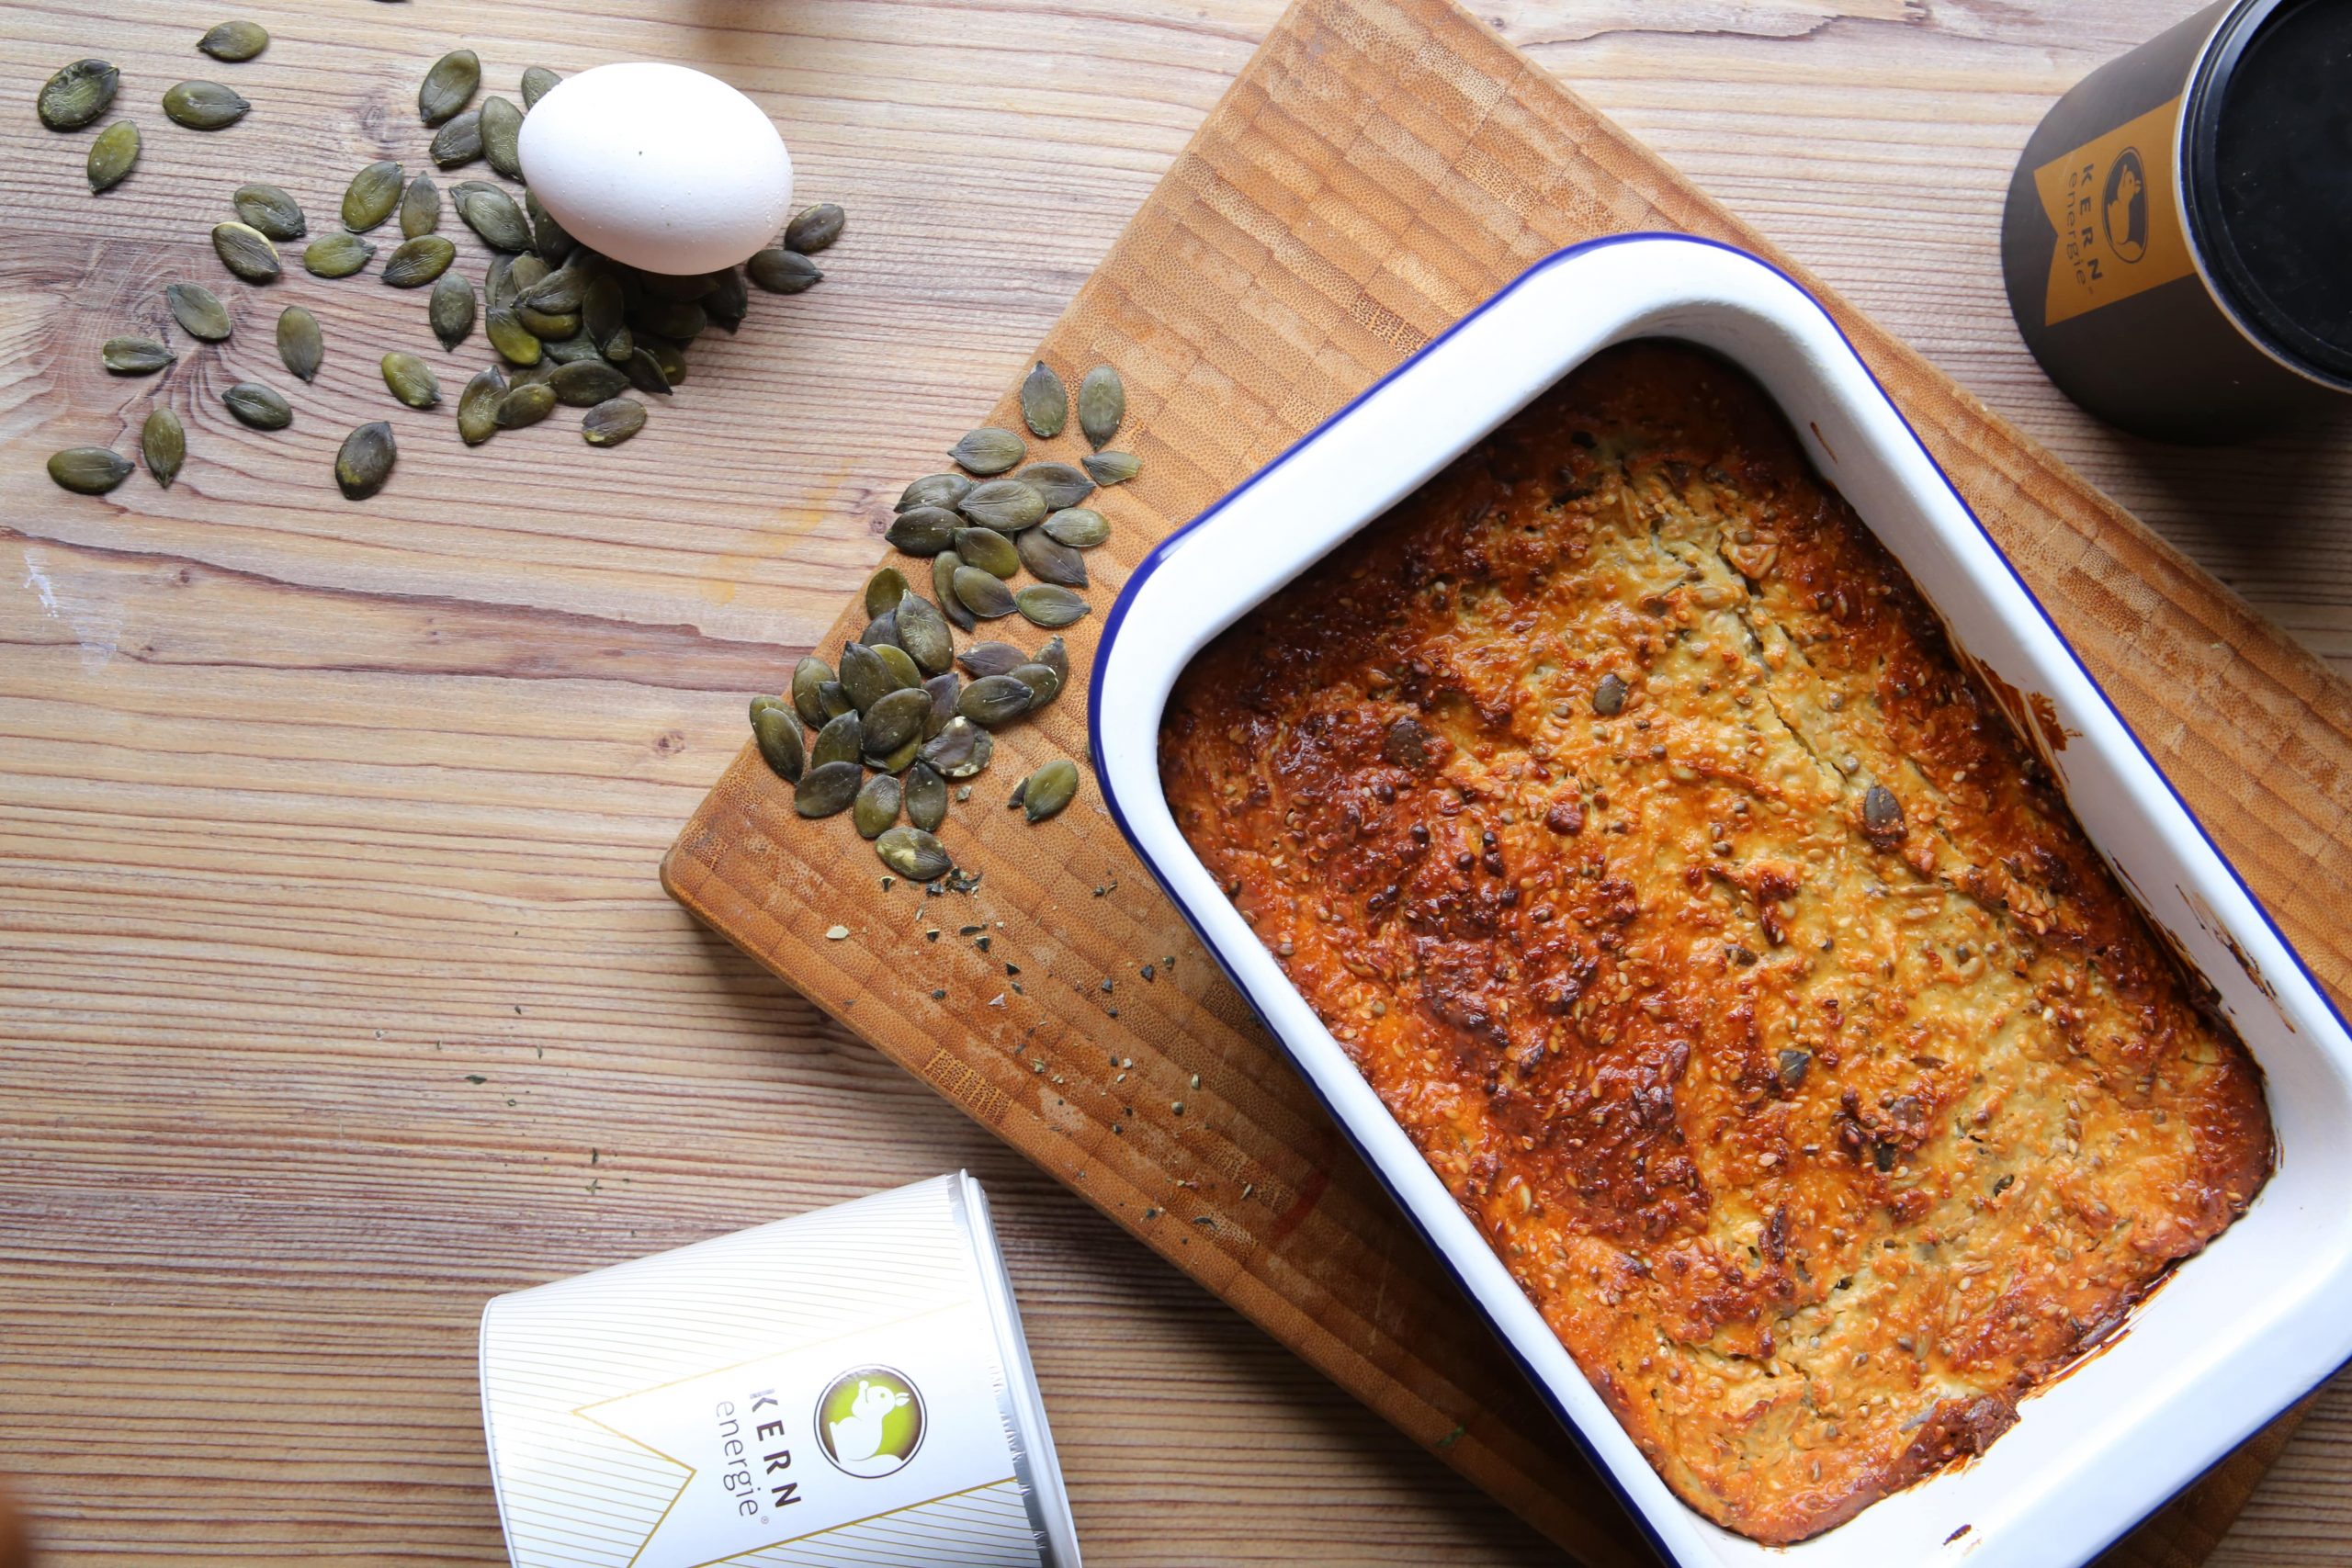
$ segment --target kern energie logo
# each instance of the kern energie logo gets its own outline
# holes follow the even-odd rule
[[[814,1424],[820,1450],[834,1466],[853,1477],[874,1479],[889,1475],[907,1466],[921,1445],[926,1427],[924,1405],[920,1393],[904,1374],[888,1367],[865,1366],[843,1372],[829,1384],[818,1402]]]

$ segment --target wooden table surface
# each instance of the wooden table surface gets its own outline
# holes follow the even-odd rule
[[[1551,1561],[1535,1537],[684,916],[653,882],[661,852],[740,741],[745,694],[775,686],[872,560],[875,503],[992,400],[1273,18],[1278,0],[1078,9],[1040,0],[928,5],[669,0],[610,16],[561,0],[247,6],[277,40],[244,67],[202,61],[185,6],[126,0],[107,7],[9,5],[0,42],[0,1452],[62,1558],[500,1562],[471,1377],[474,1319],[486,1295],[965,1165],[992,1191],[1090,1558],[1093,1562]],[[423,65],[462,41],[509,95],[519,68],[659,56],[708,65],[760,97],[793,146],[807,199],[842,199],[853,216],[820,289],[755,308],[630,447],[594,454],[556,422],[469,455],[419,420],[386,495],[348,508],[324,484],[340,430],[382,411],[375,355],[418,343],[422,301],[364,280],[277,285],[329,320],[330,371],[293,389],[266,345],[279,298],[246,299],[229,350],[173,372],[193,455],[171,493],[137,476],[106,502],[64,496],[39,473],[53,447],[130,436],[158,387],[105,378],[96,344],[156,314],[153,289],[179,275],[231,290],[203,236],[239,179],[275,178],[324,220],[350,170],[424,150],[409,105]],[[2007,321],[1993,236],[2011,160],[2046,104],[2088,68],[2193,9],[2186,1],[1498,0],[1486,13],[1510,37],[2348,673],[2352,671],[2352,444],[2344,429],[2218,453],[2154,448],[2096,428],[2043,383]],[[2212,1562],[2233,1565],[2352,1563],[2352,1379],[2338,1378]],[[56,65],[91,52],[116,60],[149,145],[132,181],[94,202],[80,176],[84,140],[42,132],[29,100]],[[165,125],[155,97],[184,74],[231,80],[261,107],[212,139]],[[289,386],[304,413],[282,438],[227,425],[215,397],[234,371]]]

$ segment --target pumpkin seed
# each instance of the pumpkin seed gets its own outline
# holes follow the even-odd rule
[[[364,500],[377,493],[387,480],[397,460],[397,448],[390,423],[378,421],[361,424],[349,434],[340,446],[335,464],[336,480],[346,500]]]
[[[889,641],[878,641],[871,645],[873,651],[888,669],[893,679],[902,687],[919,686],[922,682],[923,673],[903,649]]]
[[[1076,550],[1053,539],[1041,529],[1025,530],[1017,536],[1017,553],[1020,562],[1043,582],[1079,588],[1091,586],[1083,557]]]
[[[895,606],[871,621],[857,640],[868,647],[876,647],[887,644],[895,645],[897,640]]]
[[[534,194],[526,191],[525,209],[533,235],[533,250],[549,264],[561,264],[576,251],[578,243],[548,214]]]
[[[532,366],[514,367],[509,381],[510,389],[528,385],[545,383],[558,367],[559,362],[549,356]]]
[[[918,756],[947,780],[972,777],[985,769],[992,758],[993,741],[989,732],[972,724],[959,715],[945,725],[938,735],[924,743]]]
[[[124,119],[107,127],[94,139],[85,158],[85,174],[93,195],[113,188],[130,175],[139,157],[141,144],[140,132],[134,123]]]
[[[1014,595],[996,575],[974,567],[962,565],[954,573],[955,596],[976,616],[982,619],[995,619],[1012,613],[1017,606]]]
[[[613,358],[606,346],[616,334],[628,335],[628,330],[624,323],[623,291],[618,278],[607,273],[600,273],[587,283],[582,293],[579,304],[583,330]],[[631,349],[626,349],[616,357],[624,361],[630,356]]]
[[[934,833],[944,824],[949,805],[948,788],[942,776],[926,763],[919,761],[911,766],[906,775],[903,789],[904,809],[909,821],[918,829]]]
[[[232,330],[229,312],[215,294],[201,286],[188,283],[168,284],[164,291],[167,305],[177,323],[191,336],[208,344],[228,340]]]
[[[643,344],[633,348],[623,368],[633,387],[650,394],[667,396],[672,394],[672,383],[654,353]]]
[[[240,219],[275,242],[289,242],[307,234],[307,218],[299,203],[284,189],[269,184],[254,183],[242,186],[232,193],[232,203]]]
[[[1021,806],[1029,823],[1035,824],[1058,814],[1074,799],[1080,782],[1079,771],[1075,762],[1065,757],[1045,763],[1024,780],[1020,793]]]
[[[764,290],[782,295],[791,295],[805,291],[824,279],[821,269],[805,255],[780,248],[767,248],[755,253],[745,264],[745,270],[751,281]]]
[[[538,280],[519,289],[514,302],[517,307],[552,315],[571,315],[581,311],[592,283],[598,281],[612,281],[617,288],[617,281],[608,274],[594,273],[568,265],[544,274]]]
[[[379,276],[382,282],[393,288],[413,288],[431,283],[447,272],[456,258],[456,247],[448,239],[433,233],[402,242],[392,250]]]
[[[1898,843],[1906,834],[1906,820],[1900,800],[1894,793],[1882,785],[1872,784],[1866,791],[1863,806],[1863,816],[1866,833],[1874,845],[1885,849]]]
[[[248,426],[258,430],[273,431],[287,428],[292,422],[293,411],[289,403],[274,389],[257,382],[238,382],[222,392],[222,400],[233,416]]]
[[[717,286],[717,275],[712,273],[673,275],[638,271],[633,275],[639,290],[648,298],[669,301],[683,302],[700,300]]]
[[[473,284],[460,273],[452,271],[445,273],[435,284],[428,301],[428,322],[445,351],[453,350],[470,334],[477,318],[477,304]]]
[[[699,301],[708,320],[732,334],[748,314],[749,299],[742,275],[731,267],[712,275],[718,280],[717,286]]]
[[[1001,474],[1012,468],[1020,462],[1025,451],[1023,442],[1013,433],[994,427],[981,427],[967,433],[947,452],[951,458],[969,472],[985,477]]]
[[[304,382],[313,380],[322,362],[323,347],[322,333],[316,316],[306,308],[296,304],[282,310],[276,326],[276,341],[280,358],[289,372]]]
[[[820,818],[836,815],[853,805],[865,776],[862,767],[854,759],[825,761],[809,767],[796,784],[794,800],[796,811],[803,818]]]
[[[837,204],[824,203],[808,207],[790,220],[782,237],[787,252],[805,254],[823,251],[839,238],[845,225],[845,211]]]
[[[340,214],[345,228],[355,235],[371,231],[392,215],[403,195],[403,169],[397,161],[382,160],[367,165],[353,177],[341,200]]]
[[[597,403],[583,415],[582,427],[583,438],[590,446],[605,447],[619,445],[642,430],[648,419],[644,404],[627,398],[616,397]]]
[[[220,84],[193,79],[177,84],[164,95],[163,107],[167,118],[185,128],[201,130],[216,130],[235,123],[250,110],[251,104],[239,94]]]
[[[960,695],[962,682],[954,671],[948,670],[923,682],[923,689],[930,697],[931,708],[923,728],[923,739],[927,740],[936,736],[956,715],[955,709]]]
[[[950,547],[956,533],[964,526],[963,519],[939,506],[916,506],[897,514],[884,536],[890,546],[909,555],[933,556]]]
[[[882,696],[904,683],[873,648],[852,642],[844,647],[839,668],[839,679],[862,714]]]
[[[1086,471],[1099,485],[1108,486],[1123,483],[1135,478],[1140,470],[1139,459],[1133,454],[1122,451],[1104,451],[1086,456],[1080,460]]]
[[[1011,674],[983,677],[964,687],[957,702],[957,715],[982,728],[993,729],[1030,711],[1035,694],[1033,689]]]
[[[1595,687],[1591,698],[1592,712],[1600,716],[1613,716],[1622,711],[1628,691],[1627,683],[1613,671],[1604,674]]]
[[[583,361],[602,362],[603,358],[594,343],[584,332],[576,332],[568,337],[551,338],[544,343],[546,356],[559,367]],[[528,330],[532,318],[526,313],[518,313]],[[622,384],[626,386],[626,375],[622,376]]]
[[[787,783],[797,783],[807,768],[805,744],[798,717],[788,706],[777,705],[773,697],[754,700],[751,721],[757,747],[770,768]]]
[[[959,529],[952,543],[963,562],[1002,579],[1012,579],[1021,570],[1022,557],[1010,539],[989,528],[975,526]]]
[[[1081,430],[1091,446],[1100,451],[1124,423],[1125,402],[1123,382],[1116,370],[1107,365],[1098,365],[1085,373],[1078,396],[1078,412]]]
[[[105,494],[119,484],[132,470],[131,463],[108,448],[93,446],[65,448],[51,455],[47,462],[48,472],[56,484],[73,492],[90,495]]]
[[[493,257],[486,274],[485,287],[492,305],[517,306],[522,297],[543,282],[549,275],[549,264],[542,258],[531,254],[511,254],[503,253]]]
[[[247,20],[232,20],[217,24],[202,36],[198,46],[202,52],[224,62],[243,62],[255,58],[266,50],[270,40],[266,29],[259,24]]]
[[[476,186],[460,191],[454,201],[459,217],[492,249],[518,253],[531,249],[532,238],[529,227],[521,209],[503,191]]]
[[[484,330],[493,348],[506,360],[519,366],[537,365],[544,353],[541,342],[523,326],[511,307],[494,306],[489,310],[484,319]]]
[[[142,376],[160,371],[174,363],[175,356],[164,344],[153,339],[136,336],[119,336],[107,340],[101,346],[101,362],[109,373],[125,376]]]
[[[924,477],[910,483],[903,491],[893,510],[902,513],[917,506],[934,506],[952,510],[973,487],[975,481],[967,476],[956,473],[939,473]]]
[[[909,585],[903,574],[895,568],[886,566],[876,570],[869,579],[865,588],[863,601],[865,612],[869,618],[876,618],[895,611],[909,592]]]
[[[498,427],[497,409],[509,389],[505,377],[495,365],[475,372],[461,391],[457,407],[457,423],[461,438],[467,446],[477,446],[489,439]]]
[[[820,728],[829,717],[819,698],[819,687],[835,678],[831,667],[820,658],[809,654],[799,660],[794,670],[791,684],[791,695],[796,709],[803,720],[812,728]]]
[[[480,82],[480,61],[471,50],[459,49],[444,55],[431,66],[420,85],[417,102],[423,123],[429,127],[441,125],[464,109],[477,89]]]
[[[880,773],[894,775],[901,774],[915,761],[922,743],[922,738],[919,733],[885,756],[868,752],[864,761],[866,766]]]
[[[702,305],[693,300],[678,300],[650,297],[639,300],[630,315],[631,325],[639,325],[650,333],[678,342],[690,342],[707,329],[708,318]]]
[[[652,334],[642,334],[639,344],[651,355],[668,385],[673,388],[684,383],[687,378],[687,368],[682,353],[677,345]]]
[[[501,429],[523,428],[544,420],[557,405],[557,396],[549,386],[537,382],[514,385],[500,400],[493,413],[494,423]]]
[[[441,400],[436,378],[428,366],[419,356],[404,352],[395,351],[385,355],[380,361],[381,374],[388,388],[398,400],[409,407],[421,410],[437,406]]]
[[[626,375],[598,356],[562,364],[548,381],[559,400],[570,406],[588,408],[617,398],[628,386]]]
[[[170,408],[159,406],[152,411],[143,423],[141,436],[141,453],[152,474],[161,487],[168,489],[182,468],[186,454],[185,426]]]
[[[926,882],[945,875],[955,868],[952,858],[933,834],[918,827],[901,826],[888,829],[876,841],[876,854],[892,872],[912,882]]]
[[[929,676],[949,670],[953,661],[953,637],[947,622],[942,612],[929,601],[909,592],[896,607],[898,641],[918,668]]]
[[[1040,359],[1023,382],[1019,396],[1023,420],[1031,433],[1041,439],[1051,439],[1060,434],[1066,426],[1069,413],[1069,399],[1066,386],[1059,376]]]
[[[1069,625],[1083,617],[1091,608],[1086,602],[1067,587],[1051,583],[1039,583],[1024,587],[1013,595],[1017,606],[1024,617],[1040,627],[1056,628]]]
[[[820,727],[809,752],[810,764],[822,766],[834,761],[856,762],[863,750],[863,722],[858,713],[854,710],[837,715]]]
[[[1012,671],[1010,677],[1030,687],[1033,693],[1031,712],[1050,705],[1059,694],[1063,686],[1063,677],[1051,668],[1042,663],[1023,663]]]
[[[95,121],[111,106],[119,84],[119,73],[109,62],[93,58],[77,61],[57,71],[42,86],[36,100],[39,117],[45,127],[55,131],[76,130]]]
[[[961,502],[960,511],[971,523],[1008,535],[1041,523],[1048,510],[1042,496],[1032,487],[1019,479],[996,479],[976,486]]]
[[[413,240],[432,234],[438,229],[442,208],[439,188],[429,174],[421,173],[409,182],[398,206],[399,226],[404,239]]]
[[[339,231],[322,236],[307,246],[303,254],[303,265],[314,276],[330,279],[348,276],[362,271],[375,253],[375,246],[352,232]]]
[[[869,840],[876,840],[897,822],[901,804],[901,786],[899,780],[886,773],[877,774],[866,781],[856,795],[853,808],[853,822],[859,834]]]
[[[849,699],[845,690],[836,679],[821,682],[819,688],[819,700],[827,722],[843,716],[856,714],[855,705]]]
[[[520,80],[524,108],[527,111],[548,91],[560,83],[561,77],[550,69],[541,66],[532,66],[524,72]]]
[[[1109,522],[1097,511],[1083,507],[1069,507],[1055,513],[1042,525],[1042,532],[1057,543],[1080,550],[1094,548],[1106,542],[1110,533]]]
[[[1068,685],[1070,673],[1065,643],[1062,637],[1056,636],[1042,646],[1035,656],[1035,661],[1052,671],[1063,685]]]
[[[1032,660],[1012,645],[1000,641],[986,641],[969,645],[957,657],[957,661],[977,679],[1007,674]]]
[[[243,280],[259,285],[274,281],[283,269],[274,245],[257,231],[239,222],[224,222],[214,227],[211,237],[216,253],[230,271]]]
[[[938,608],[953,626],[968,632],[976,627],[977,620],[955,595],[953,583],[954,574],[962,565],[960,558],[952,549],[944,549],[933,558],[933,584]]]
[[[493,95],[485,98],[478,112],[481,141],[484,156],[495,171],[510,179],[523,178],[517,143],[524,111],[503,96]]]
[[[1096,489],[1095,482],[1077,467],[1057,461],[1030,464],[1020,469],[1013,477],[1036,490],[1045,500],[1050,512],[1076,506]]]
[[[863,743],[869,754],[888,754],[903,746],[909,739],[919,738],[932,709],[932,695],[920,685],[887,693],[862,716],[864,726]]]

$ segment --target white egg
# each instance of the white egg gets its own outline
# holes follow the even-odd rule
[[[617,261],[650,272],[676,275],[709,272],[739,264],[775,242],[790,212],[794,175],[786,144],[765,114],[741,93],[707,73],[663,62],[630,62],[596,67],[566,79],[545,95],[525,118],[519,140],[519,156],[530,188],[553,219],[582,243]]]

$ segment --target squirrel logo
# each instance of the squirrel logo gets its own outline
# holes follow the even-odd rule
[[[864,1367],[846,1371],[831,1382],[819,1400],[816,1425],[820,1449],[834,1466],[849,1475],[871,1480],[894,1473],[910,1461],[922,1440],[926,1422],[921,1394],[903,1374],[885,1367]]]
[[[2146,254],[2149,220],[2145,169],[2136,149],[2126,147],[2116,156],[2104,183],[2101,204],[2101,223],[2110,252],[2123,263],[2137,263]]]

